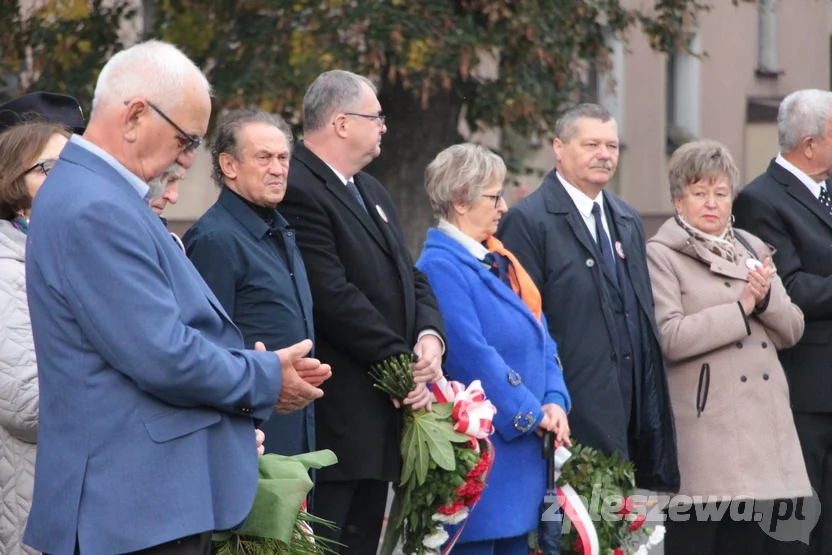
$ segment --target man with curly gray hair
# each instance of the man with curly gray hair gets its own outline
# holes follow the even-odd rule
[[[259,109],[232,110],[220,118],[211,142],[214,181],[220,189],[219,199],[184,235],[187,255],[242,333],[247,348],[253,349],[257,342],[263,342],[267,349],[274,350],[314,337],[311,294],[304,264],[295,242],[295,233],[276,209],[285,195],[292,142],[291,129],[282,118]],[[266,435],[265,452],[291,456],[314,450],[314,412],[311,405],[301,410],[273,415],[260,426]]]

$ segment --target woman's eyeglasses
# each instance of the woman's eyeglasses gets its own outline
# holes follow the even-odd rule
[[[48,175],[52,168],[53,168],[57,161],[56,159],[47,159],[39,162],[34,165],[22,174],[25,175],[39,169],[45,174],[43,175]]]
[[[497,194],[482,194],[482,197],[490,199],[494,201],[494,205],[496,209],[499,205],[500,200],[503,199],[504,193],[504,191],[501,191]]]

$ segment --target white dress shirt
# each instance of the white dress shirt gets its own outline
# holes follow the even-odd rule
[[[815,198],[820,198],[821,188],[825,188],[825,184],[816,182],[801,170],[782,157],[782,153],[778,153],[775,162],[799,179],[809,190]]]
[[[593,204],[596,202],[600,205],[602,225],[609,239],[611,236],[605,206],[603,199],[603,192],[601,192],[593,199],[566,181],[558,171],[557,176],[579,211],[592,237],[597,242],[595,219],[592,213]],[[610,252],[614,251],[610,238]]]

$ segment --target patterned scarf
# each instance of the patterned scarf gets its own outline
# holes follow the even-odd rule
[[[675,219],[679,226],[683,228],[688,234],[702,244],[707,250],[728,261],[735,264],[737,261],[737,256],[734,250],[734,232],[730,221],[720,236],[711,235],[701,231],[688,224],[681,215],[677,213]]]
[[[542,323],[541,315],[542,309],[542,298],[535,284],[519,262],[511,252],[505,249],[501,242],[493,236],[489,236],[486,241],[486,245],[490,252],[499,254],[505,257],[510,261],[508,275],[512,289],[522,300],[535,316],[538,322]]]
[[[24,216],[21,215],[11,220],[11,225],[23,233],[23,234],[28,235],[29,220]]]

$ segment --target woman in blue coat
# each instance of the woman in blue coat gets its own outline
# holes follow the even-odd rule
[[[502,215],[507,210],[502,187],[507,168],[499,156],[476,144],[458,144],[443,150],[426,169],[426,188],[434,214],[440,220],[436,229],[430,229],[417,267],[428,276],[445,321],[448,355],[444,368],[449,378],[466,384],[480,379],[487,397],[496,406],[494,443],[495,460],[481,499],[472,512],[453,551],[455,555],[527,555],[527,534],[537,528],[540,519],[539,506],[546,489],[546,465],[542,455],[542,431],[553,431],[561,443],[570,445],[567,415],[571,405],[553,339],[549,336],[541,308],[541,297],[535,285],[511,253],[493,236]]]

